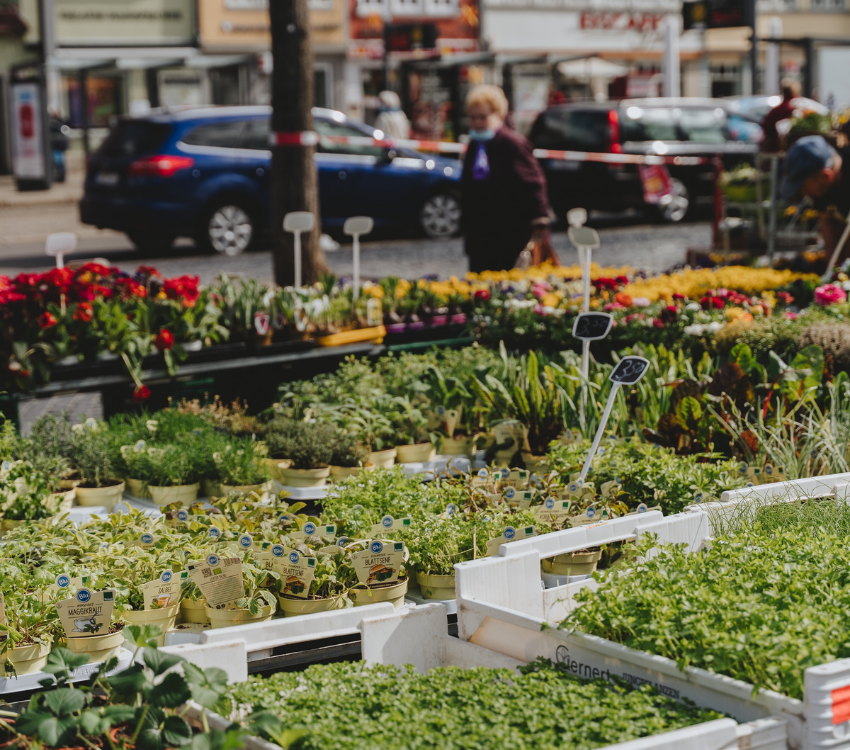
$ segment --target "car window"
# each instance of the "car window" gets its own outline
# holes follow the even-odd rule
[[[650,108],[631,106],[620,112],[620,136],[622,142],[659,141],[676,141],[680,140],[673,112],[665,108]]]
[[[245,123],[245,127],[242,138],[242,148],[257,150],[270,150],[270,120],[267,118],[250,120]]]
[[[356,155],[363,155],[379,157],[387,150],[380,146],[342,144],[331,141],[327,137],[364,137],[364,133],[354,128],[339,123],[315,119],[314,126],[320,137],[318,149],[320,153],[326,153]]]
[[[168,138],[172,126],[168,124],[151,122],[142,120],[120,121],[110,132],[97,151],[98,155],[112,157],[118,157],[125,156],[130,157],[152,152],[159,148]]]
[[[534,124],[530,138],[535,147],[556,150],[572,150],[598,152],[610,150],[610,124],[607,110],[575,110],[553,109],[543,113]]]
[[[730,139],[726,121],[726,115],[722,108],[693,109],[682,109],[679,121],[680,126],[688,141],[707,144],[720,144],[725,143]]]
[[[246,122],[242,120],[230,120],[207,123],[194,127],[182,137],[181,141],[188,145],[225,148],[242,148],[242,133]]]

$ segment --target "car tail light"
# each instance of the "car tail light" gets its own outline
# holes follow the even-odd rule
[[[157,155],[135,161],[130,164],[128,172],[129,176],[138,177],[143,176],[171,178],[177,171],[190,168],[194,165],[194,160],[189,156]]]
[[[611,153],[622,153],[622,147],[620,143],[620,132],[618,112],[614,109],[608,111],[608,116],[610,131],[610,149]]]

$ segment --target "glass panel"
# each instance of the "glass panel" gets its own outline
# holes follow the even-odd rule
[[[720,108],[712,109],[682,109],[680,117],[680,125],[687,139],[692,142],[710,144],[721,144],[729,141],[729,134],[726,125],[726,117],[724,111]]]
[[[676,141],[680,139],[672,111],[668,109],[635,107],[627,107],[624,113],[621,110],[620,125],[621,141]]]
[[[195,127],[182,137],[182,142],[188,145],[227,148],[240,148],[242,144],[242,131],[245,124],[244,120],[234,120],[230,121],[214,122]]]
[[[365,134],[358,130],[338,123],[316,119],[313,126],[320,136],[319,151],[323,153],[329,153],[355,155],[364,155],[381,157],[386,149],[379,146],[339,144],[329,141],[325,136],[365,137]]]

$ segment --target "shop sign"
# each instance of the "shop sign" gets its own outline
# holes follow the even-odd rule
[[[192,44],[194,37],[194,0],[123,0],[119,3],[109,0],[54,0],[55,26],[56,41],[59,46],[111,46]]]
[[[646,32],[657,31],[666,15],[659,13],[631,12],[616,12],[586,11],[581,13],[580,20],[580,29],[585,30],[606,30]]]
[[[677,13],[681,11],[681,3],[677,0],[482,0],[482,7],[501,10],[502,9],[542,10],[549,11],[557,10],[576,11],[620,12],[644,14]]]

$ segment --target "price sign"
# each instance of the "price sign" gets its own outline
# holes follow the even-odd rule
[[[602,339],[606,337],[610,330],[613,324],[613,316],[607,313],[590,312],[586,312],[578,315],[574,323],[572,334],[576,338],[589,341]]]
[[[637,383],[644,375],[649,365],[648,360],[642,357],[633,356],[629,356],[622,359],[617,365],[609,377],[610,382],[617,384],[629,385]]]

